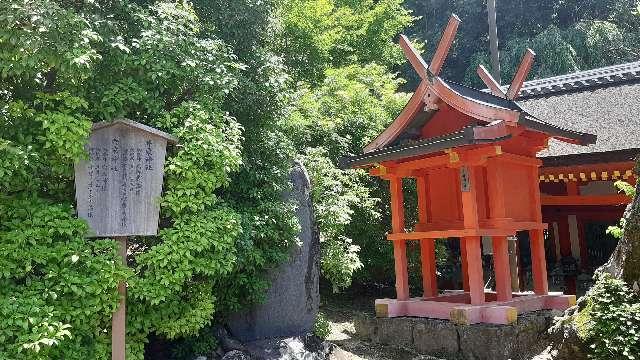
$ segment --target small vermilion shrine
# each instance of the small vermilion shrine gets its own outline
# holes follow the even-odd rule
[[[429,66],[403,35],[400,42],[406,56],[422,80],[403,111],[388,128],[364,149],[364,154],[345,159],[343,166],[369,169],[370,174],[390,181],[392,232],[387,236],[394,248],[397,299],[376,299],[376,314],[383,317],[413,316],[447,319],[466,324],[483,322],[501,324],[514,323],[518,313],[544,309],[565,309],[575,303],[575,296],[548,292],[543,230],[548,226],[542,222],[538,169],[541,164],[535,153],[545,148],[550,138],[583,145],[595,143],[595,136],[551,125],[530,115],[514,101],[532,65],[534,53],[528,49],[506,93],[481,65],[477,71],[492,93],[474,89],[440,78],[439,74],[461,20],[452,15]],[[439,293],[436,278],[435,239],[456,238],[460,241],[464,290]],[[529,231],[533,278],[533,293],[512,292],[507,238],[519,231]],[[424,295],[418,298],[409,298],[406,241],[420,241]],[[403,178],[415,178],[418,198],[418,222],[413,230],[404,229]],[[481,251],[481,237],[491,237],[496,284],[495,291],[485,291]]]

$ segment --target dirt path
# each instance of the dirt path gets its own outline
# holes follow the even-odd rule
[[[323,300],[321,310],[330,322],[331,326],[331,332],[327,340],[335,344],[339,347],[332,355],[332,360],[358,360],[362,359],[373,360],[442,360],[432,357],[418,354],[414,351],[406,348],[376,344],[358,339],[356,335],[353,320],[355,314],[365,312],[371,312],[373,305],[373,299],[360,298],[355,303],[353,299],[338,300],[334,299]]]

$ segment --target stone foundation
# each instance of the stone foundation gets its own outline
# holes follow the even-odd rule
[[[419,353],[451,359],[478,360],[521,360],[530,359],[543,350],[549,343],[548,329],[551,325],[555,316],[561,316],[563,312],[552,310],[543,310],[519,315],[516,323],[512,325],[496,325],[488,324],[458,325],[446,320],[404,317],[390,318],[377,318],[372,315],[363,315],[356,317],[355,322],[356,336],[377,343],[413,348]]]

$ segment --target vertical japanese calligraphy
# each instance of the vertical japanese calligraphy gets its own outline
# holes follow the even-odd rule
[[[86,220],[96,236],[113,236],[148,235],[157,233],[158,212],[159,212],[158,200],[161,196],[164,162],[167,140],[161,136],[124,125],[117,124],[109,127],[103,127],[92,133],[86,146],[88,157],[76,165],[76,195],[78,216]]]

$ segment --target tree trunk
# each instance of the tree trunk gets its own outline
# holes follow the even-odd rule
[[[608,272],[617,278],[622,279],[631,286],[640,281],[640,179],[636,183],[636,195],[633,201],[627,208],[625,212],[626,223],[624,229],[624,235],[620,240],[608,262],[597,271]],[[635,173],[637,179],[640,171],[640,156],[636,163]]]

